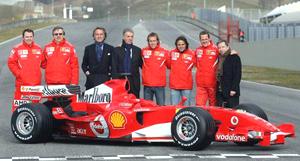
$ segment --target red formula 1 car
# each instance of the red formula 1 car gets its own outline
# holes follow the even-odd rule
[[[137,99],[125,89],[126,80],[112,80],[78,94],[79,86],[50,85],[48,86],[22,86],[21,91],[26,103],[19,106],[13,113],[11,120],[11,128],[14,135],[20,141],[25,143],[44,142],[56,135],[74,138],[81,138],[105,140],[120,140],[132,142],[137,141],[160,142],[174,142],[186,150],[197,150],[206,148],[212,141],[223,142],[232,142],[243,145],[253,145],[258,144],[262,146],[267,146],[275,144],[285,144],[285,137],[291,137],[295,136],[294,125],[287,123],[276,126],[268,122],[267,116],[262,109],[255,105],[251,104],[242,104],[234,109],[207,106],[203,107],[183,107],[184,98],[179,105],[171,106],[159,106],[152,102],[142,99]],[[34,99],[40,98],[40,102],[47,100],[43,103],[27,103]]]

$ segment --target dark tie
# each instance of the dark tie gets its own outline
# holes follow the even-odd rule
[[[103,52],[103,48],[102,50],[103,44],[96,44],[96,53],[98,62],[102,61],[101,60],[101,59]]]

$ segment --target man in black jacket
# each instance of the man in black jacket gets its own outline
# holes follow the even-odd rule
[[[141,55],[141,49],[133,44],[133,40],[134,34],[133,30],[129,29],[124,29],[123,32],[123,36],[122,45],[117,47],[115,47],[114,54],[112,60],[112,77],[115,78],[125,78],[121,76],[119,76],[123,73],[129,73],[130,75],[125,77],[127,77],[128,78],[130,87],[129,93],[133,93],[137,98],[139,98],[140,86],[140,73],[139,68],[141,68],[143,63]]]
[[[86,76],[87,77],[85,87],[86,85],[86,89],[90,89],[111,79],[111,71],[112,57],[114,48],[111,45],[104,43],[104,41],[107,35],[105,28],[100,27],[96,27],[93,31],[93,37],[95,41],[94,43],[89,45],[85,47],[84,55],[82,65],[82,69]]]
[[[218,60],[219,58],[217,73],[217,82],[218,86],[217,95],[217,102],[218,106],[229,107],[234,107],[238,105],[239,103],[240,90],[241,72],[241,61],[239,55],[231,50],[227,42],[223,40],[217,43],[217,44],[220,54]]]

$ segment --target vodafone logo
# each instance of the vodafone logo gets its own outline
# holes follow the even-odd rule
[[[224,134],[226,135],[221,134],[217,134],[215,137],[216,140],[223,141],[233,141],[242,142],[246,142],[247,140],[245,136],[239,136],[232,134]]]
[[[232,125],[236,126],[239,122],[239,120],[237,116],[232,116],[230,121]]]
[[[108,138],[109,134],[109,130],[106,122],[103,116],[102,115],[98,115],[94,120],[94,121],[89,124],[92,131],[95,135],[96,137],[103,138]]]

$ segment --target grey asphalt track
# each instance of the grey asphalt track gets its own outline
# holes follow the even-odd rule
[[[300,141],[298,138],[292,139],[288,139],[286,145],[282,145],[269,147],[240,147],[230,143],[214,143],[205,150],[193,152],[189,151],[183,151],[178,147],[173,144],[167,143],[138,143],[102,142],[70,140],[59,139],[52,142],[36,144],[22,144],[16,140],[10,130],[11,102],[13,97],[14,85],[14,78],[8,70],[6,62],[11,49],[16,44],[22,40],[19,38],[0,45],[1,56],[0,61],[0,100],[1,104],[0,121],[0,159],[3,157],[32,156],[50,157],[61,156],[77,156],[126,155],[135,155],[139,154],[148,155],[166,156],[170,154],[244,154],[300,154]],[[199,29],[191,25],[180,22],[153,21],[140,23],[136,22],[129,23],[121,21],[108,22],[99,20],[96,21],[75,23],[61,25],[65,28],[67,38],[76,48],[80,64],[82,61],[84,46],[93,42],[92,35],[92,29],[97,26],[104,26],[108,31],[108,37],[106,41],[115,46],[121,44],[121,39],[122,29],[126,27],[133,27],[135,34],[135,44],[141,47],[146,45],[146,35],[151,31],[158,32],[163,46],[169,49],[174,47],[175,38],[180,35],[186,35],[190,43],[192,50],[198,46],[198,37]],[[295,124],[300,124],[300,120],[299,116],[300,96],[299,91],[271,86],[267,86],[248,82],[242,82],[242,93],[241,102],[250,102],[255,103],[263,108],[269,116],[270,121],[277,123],[286,122],[291,122]],[[51,40],[51,28],[47,28],[36,32],[36,42],[42,46]],[[80,80],[81,88],[84,89],[85,77],[80,70]],[[183,158],[175,160],[193,160],[196,158]],[[242,160],[242,159],[233,157],[225,160]],[[290,157],[288,160],[299,160],[299,158]],[[256,159],[243,158],[243,160],[254,160]],[[279,158],[278,160],[287,160],[286,158]],[[216,160],[207,158],[201,160]],[[300,132],[298,127],[296,133]],[[269,159],[258,159],[261,160],[271,160]],[[167,97],[169,92],[167,90]],[[167,158],[162,160],[169,160]]]

